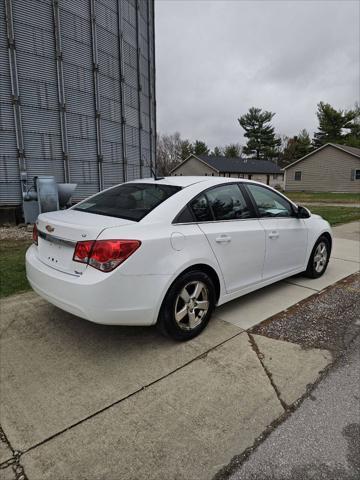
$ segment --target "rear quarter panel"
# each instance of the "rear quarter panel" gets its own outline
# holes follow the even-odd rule
[[[154,299],[154,315],[152,323],[156,322],[157,316],[164,298],[173,281],[186,269],[197,264],[206,264],[214,269],[219,279],[220,287],[220,298],[225,292],[224,283],[220,268],[205,236],[196,224],[178,225],[149,224],[106,229],[102,232],[98,239],[136,239],[142,242],[138,250],[121,265],[110,274],[116,283],[116,278],[127,276],[131,282],[137,277],[152,276],[157,283],[160,277],[167,280],[159,284],[158,298]],[[176,238],[174,242],[174,233]]]
[[[219,266],[207,240],[204,234],[196,224],[176,225],[166,225],[159,223],[150,225],[140,224],[132,226],[109,228],[100,233],[99,239],[134,239],[142,241],[138,250],[117,269],[123,275],[170,275],[175,278],[190,266],[202,263],[210,266],[217,272],[221,285],[222,279]]]

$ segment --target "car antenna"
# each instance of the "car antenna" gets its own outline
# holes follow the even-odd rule
[[[152,173],[153,177],[155,181],[164,179],[164,177],[161,177],[157,176],[156,171],[152,166],[148,165]]]
[[[153,168],[152,163],[151,165],[147,159],[145,159],[145,166],[149,168],[155,181],[161,180],[165,178],[166,177],[157,176],[156,172],[156,168]]]

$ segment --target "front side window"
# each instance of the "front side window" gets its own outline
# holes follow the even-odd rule
[[[295,171],[294,178],[295,181],[301,181],[302,176],[302,172],[300,171]]]
[[[215,220],[222,220],[245,219],[250,218],[252,214],[238,185],[233,184],[217,187],[207,191],[206,195]]]
[[[78,204],[73,208],[75,210],[102,215],[128,219],[134,221],[139,221],[164,201],[180,190],[181,187],[171,185],[139,183],[129,183],[117,186],[98,194],[93,197]]]
[[[258,209],[259,213],[261,217],[289,217],[293,216],[293,211],[290,203],[285,199],[281,196],[269,189],[256,185],[248,184],[247,187],[253,197]]]

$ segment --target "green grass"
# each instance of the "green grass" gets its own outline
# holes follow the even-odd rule
[[[23,292],[29,289],[30,287],[27,281],[25,273],[25,253],[30,243],[29,241],[19,240],[7,240],[1,241],[0,248],[0,298],[6,297],[13,294]]]
[[[284,192],[286,196],[293,200],[295,202],[304,203],[308,202],[339,203],[347,204],[348,203],[354,203],[352,204],[360,203],[360,194],[352,193],[342,193],[320,192]]]
[[[320,215],[325,219],[332,225],[335,225],[360,220],[360,208],[353,207],[339,206],[315,206],[309,205],[307,208],[314,214]]]

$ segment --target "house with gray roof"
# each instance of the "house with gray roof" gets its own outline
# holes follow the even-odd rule
[[[283,187],[283,180],[284,174],[280,167],[272,161],[242,158],[231,158],[219,156],[203,155],[195,155],[193,154],[178,165],[169,173],[172,175],[190,175],[213,176],[219,176],[235,178],[244,178],[259,181],[268,185]]]
[[[305,156],[285,167],[285,191],[291,191],[320,192],[339,192],[360,193],[360,149],[344,145],[329,143],[324,145]]]

